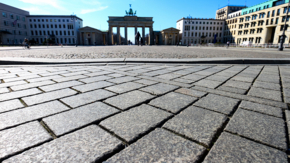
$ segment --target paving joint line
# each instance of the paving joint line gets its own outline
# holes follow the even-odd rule
[[[265,67],[264,65],[257,76],[256,76],[251,84],[251,85],[246,92],[245,95],[248,95],[251,88],[253,87],[255,86],[253,86],[255,82],[256,82],[258,78],[261,74],[263,71]]]

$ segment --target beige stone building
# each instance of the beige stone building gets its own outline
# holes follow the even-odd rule
[[[80,28],[79,31],[80,37],[79,35],[80,40],[80,44],[83,45],[106,45],[107,40],[107,36],[108,32],[103,32],[97,29],[91,27],[85,26],[87,27]]]
[[[228,15],[232,13],[243,9],[244,8],[246,8],[246,6],[241,6],[229,5],[218,9],[216,12],[216,19],[224,19],[224,20],[228,18]]]
[[[1,15],[0,20],[0,44],[18,44],[23,42],[25,38],[28,38],[27,26],[28,22],[26,18],[27,15],[29,15],[29,12],[1,3],[0,4],[0,11]]]
[[[224,41],[229,41],[233,43],[241,44],[245,41],[250,41],[256,44],[278,44],[280,41],[280,37],[283,31],[285,22],[287,20],[286,31],[286,38],[284,43],[290,43],[290,32],[288,27],[289,25],[289,19],[290,11],[287,19],[286,18],[287,7],[289,0],[270,0],[265,2],[242,10],[242,15],[231,18],[226,20],[226,25],[224,33]]]
[[[163,38],[162,41],[164,45],[175,45],[179,42],[180,38],[179,33],[180,30],[179,30],[175,28],[171,27],[172,28],[168,28],[161,31],[162,37]]]

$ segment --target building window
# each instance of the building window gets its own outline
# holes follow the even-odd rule
[[[266,23],[267,26],[269,24],[269,20],[267,18]]]
[[[284,29],[284,25],[281,25],[280,31],[283,31]],[[288,28],[288,25],[287,24],[285,30],[289,29]]]
[[[57,22],[57,19],[54,19],[54,22]]]
[[[277,16],[281,15],[280,14],[280,9],[278,9],[277,12]]]
[[[58,35],[58,31],[56,31],[56,35]]]
[[[53,19],[50,19],[50,22],[53,22]]]
[[[34,33],[35,32],[31,31],[31,35],[34,35]]]
[[[72,35],[74,35],[74,31],[72,31]]]
[[[35,35],[38,35],[38,33],[39,32],[35,31]]]
[[[283,16],[282,18],[282,22],[285,22],[286,16]],[[288,15],[286,23],[287,22],[288,22],[290,17]]]
[[[21,28],[21,24],[19,23],[17,23],[17,27],[20,28]]]
[[[267,16],[268,19],[270,16],[270,11],[268,11]]]
[[[40,22],[40,19],[38,19],[38,22]]]
[[[4,12],[2,12],[2,15],[3,17],[7,17],[7,14]]]
[[[59,28],[61,28],[61,25],[59,25]]]
[[[70,35],[70,31],[68,31],[68,35]],[[170,36],[171,38],[171,35]]]
[[[24,30],[25,29],[27,28],[25,23],[23,26]]]
[[[276,20],[275,24],[278,24],[279,20],[279,18],[276,18]]]
[[[58,22],[61,22],[61,19],[58,19]]]
[[[62,31],[60,31],[60,35],[62,35]]]
[[[45,28],[45,25],[43,23],[42,27]]]
[[[66,35],[66,31],[64,31],[64,35]]]
[[[46,35],[46,31],[43,31],[43,34]]]
[[[47,34],[50,35],[50,31],[47,31]]]
[[[53,25],[51,23],[51,28],[53,28]]]
[[[64,26],[63,24],[63,28],[66,28],[65,24]]]
[[[271,22],[271,26],[274,22],[274,19],[272,17]]]
[[[41,24],[40,25],[39,23],[38,28],[41,28]]]
[[[46,22],[48,22],[48,19],[46,19]]]
[[[276,16],[275,15],[275,10],[273,10],[272,13],[272,17]]]
[[[42,19],[42,22],[44,22],[44,19]]]
[[[37,26],[38,25],[34,24],[34,28],[37,28]]]
[[[55,23],[55,28],[57,28],[57,25]]]

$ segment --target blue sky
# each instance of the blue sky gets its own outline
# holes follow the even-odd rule
[[[153,17],[154,23],[154,30],[160,30],[172,27],[176,27],[176,21],[183,17],[190,15],[194,18],[215,18],[215,13],[218,7],[222,7],[228,4],[228,0],[1,0],[1,2],[15,7],[30,11],[30,14],[34,15],[36,14],[40,15],[44,14],[67,15],[74,13],[84,21],[84,26],[89,26],[103,30],[108,30],[108,16],[125,16],[125,10],[129,10],[129,4],[132,4],[133,11],[137,10],[137,16]],[[230,5],[245,5],[245,0],[230,0]],[[267,0],[247,0],[247,6],[251,6],[265,1]],[[132,39],[134,34],[134,29],[128,29],[129,39]],[[124,34],[123,29],[121,29],[121,34]],[[117,32],[115,28],[113,32]],[[150,32],[146,29],[146,33]]]

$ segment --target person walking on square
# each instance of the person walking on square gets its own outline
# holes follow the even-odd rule
[[[141,47],[143,44],[143,38],[141,38]]]
[[[227,41],[227,50],[229,47],[230,43],[231,42]]]

